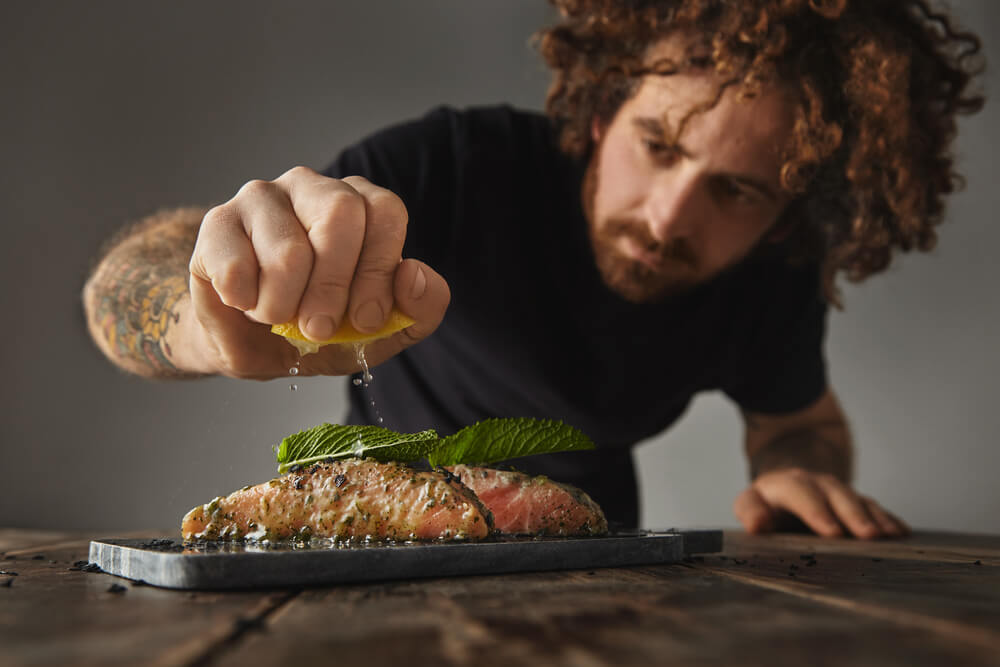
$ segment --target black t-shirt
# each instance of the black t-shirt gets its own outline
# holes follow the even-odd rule
[[[403,255],[424,260],[444,276],[452,291],[451,305],[440,328],[429,338],[378,367],[368,394],[352,387],[350,423],[374,423],[373,398],[386,427],[403,432],[432,428],[445,435],[490,416],[556,418],[580,428],[597,443],[599,451],[527,458],[514,462],[516,467],[579,485],[600,503],[612,522],[636,525],[638,504],[630,446],[664,430],[682,415],[695,393],[720,389],[744,410],[768,413],[794,412],[816,400],[827,386],[822,349],[826,311],[815,266],[792,268],[784,262],[754,257],[709,283],[666,303],[637,305],[624,301],[604,285],[595,264],[579,199],[584,165],[557,150],[555,129],[545,116],[502,106],[464,110],[438,108],[416,121],[389,128],[344,151],[324,173],[336,177],[359,174],[399,195],[407,206],[410,221]]]

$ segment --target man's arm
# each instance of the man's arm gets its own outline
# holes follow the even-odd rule
[[[734,511],[749,532],[765,532],[779,527],[783,519],[791,515],[799,518],[814,531],[824,536],[837,536],[846,533],[865,538],[902,535],[908,532],[906,525],[871,499],[860,495],[850,486],[853,464],[853,450],[849,427],[834,394],[828,389],[819,400],[801,411],[784,415],[771,415],[743,412],[746,429],[746,450],[753,482],[734,502]]]
[[[189,262],[205,209],[183,208],[158,213],[121,232],[110,241],[84,287],[82,297],[89,331],[101,351],[120,368],[145,377],[171,378],[194,377],[200,375],[195,347],[192,342],[194,325],[189,290]]]
[[[283,337],[271,334],[271,325],[295,321],[309,339],[323,343],[344,323],[363,333],[377,332],[394,306],[416,321],[404,330],[366,344],[365,356],[372,367],[428,337],[442,321],[451,294],[445,279],[423,261],[401,257],[409,214],[399,196],[356,175],[334,180],[305,167],[294,167],[272,181],[250,180],[230,200],[209,210],[183,209],[153,216],[119,237],[109,248],[84,288],[83,298],[89,329],[99,348],[119,367],[142,376],[167,378],[215,374],[236,378],[266,380],[285,376],[294,364],[302,375],[346,375],[359,370],[355,352],[349,346],[327,345],[303,357]]]

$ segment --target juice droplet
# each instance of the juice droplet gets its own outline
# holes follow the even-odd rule
[[[356,456],[360,456],[364,449],[362,442],[359,436],[353,444],[352,449],[352,453]]]
[[[299,371],[299,370],[298,366],[294,366],[289,369],[289,374],[293,376],[294,376],[298,375]]]
[[[361,386],[367,390],[373,379],[364,352],[364,343],[354,343],[354,349],[357,363],[362,371],[361,377],[352,379],[353,386]],[[379,412],[374,399],[370,401],[377,423],[382,424],[384,420]]]
[[[369,368],[364,351],[365,346],[364,343],[355,343],[354,348],[357,362],[362,370],[363,371],[362,378],[365,385],[371,383],[373,377],[369,370]]]
[[[297,385],[295,384],[291,384],[288,388],[292,391],[296,391],[297,389]]]

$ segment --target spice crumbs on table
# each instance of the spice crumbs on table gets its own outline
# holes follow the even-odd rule
[[[126,587],[116,583],[112,583],[107,590],[107,592],[115,594],[123,594],[127,591]]]
[[[1,583],[0,582],[0,587],[11,588],[13,583],[13,578],[8,578],[8,579]]]
[[[872,560],[872,562],[881,562],[882,560],[882,558],[874,557],[870,560]]]
[[[979,566],[981,565],[981,560],[977,560],[972,564]]]
[[[0,570],[0,575],[7,576],[18,576],[18,572],[4,570]]]
[[[42,554],[37,554],[33,556],[32,555],[32,560],[44,560],[45,558],[46,557]]]

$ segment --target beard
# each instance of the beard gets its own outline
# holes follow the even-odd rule
[[[624,299],[633,303],[657,303],[685,293],[708,279],[700,274],[698,256],[686,239],[675,239],[665,242],[656,240],[642,221],[629,218],[611,218],[597,222],[594,213],[594,202],[598,182],[597,165],[601,146],[597,146],[595,153],[586,169],[582,190],[583,209],[588,225],[588,231],[597,267],[606,285]],[[625,254],[621,249],[621,244],[626,238],[647,253],[653,259],[648,263],[639,261]]]

